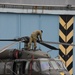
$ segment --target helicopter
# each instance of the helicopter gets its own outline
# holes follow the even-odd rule
[[[14,41],[14,43],[8,45],[0,50],[0,75],[70,75],[68,71],[62,61],[58,59],[52,58],[51,57],[48,53],[41,51],[43,50],[37,49],[36,50],[32,49],[28,50],[27,47],[28,49],[28,43],[30,38],[28,36],[24,36],[26,37],[23,37],[15,39],[0,39],[0,41]],[[17,42],[23,42],[24,44],[24,48],[20,49],[8,49],[8,48],[16,43]],[[50,49],[55,50],[59,50],[59,48],[57,48],[46,43],[51,43],[49,42],[45,42],[47,41],[40,42],[38,39],[37,42],[38,43]]]

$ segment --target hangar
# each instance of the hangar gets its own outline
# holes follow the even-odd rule
[[[32,1],[28,0],[0,0],[0,38],[13,38],[25,36],[30,36],[31,32],[35,31],[33,30],[42,29],[43,31],[43,40],[51,41],[56,42],[61,42],[74,43],[75,45],[74,41],[75,43],[75,31],[74,33],[75,29],[75,1],[73,0],[55,0],[57,1],[51,0],[30,0]],[[58,54],[60,57],[60,58],[65,64],[69,71],[71,75],[75,74],[75,66],[73,65],[75,62],[75,56],[74,52],[75,53],[74,49],[75,49],[73,46],[67,46],[57,45],[53,45],[60,48],[60,51],[52,51],[49,53],[53,56],[51,57],[56,57]],[[5,45],[10,42],[7,42],[6,43],[1,42],[0,47],[5,46]],[[38,47],[43,49],[45,52],[47,49],[39,45],[38,46]],[[17,48],[20,45],[16,45]]]

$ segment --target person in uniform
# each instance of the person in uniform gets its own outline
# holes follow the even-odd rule
[[[36,43],[37,40],[42,41],[42,35],[43,31],[41,30],[37,30],[33,32],[32,33],[30,37],[30,40],[28,44],[28,49],[32,48],[31,47],[31,44],[33,41],[34,45],[34,49],[36,49],[37,48]]]

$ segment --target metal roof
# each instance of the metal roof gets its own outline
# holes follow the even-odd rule
[[[70,4],[71,5],[75,5],[75,0],[0,0],[0,3],[4,3],[5,5],[5,3],[16,4],[26,4],[30,5],[28,4],[33,5],[57,5],[55,6],[59,5],[61,6],[62,5],[66,5]]]
[[[64,14],[75,15],[75,0],[0,0],[0,12],[6,12],[21,13],[30,13],[45,14]]]

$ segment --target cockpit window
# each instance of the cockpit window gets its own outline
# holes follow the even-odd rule
[[[32,69],[37,72],[40,71],[38,64],[37,66],[38,63],[37,62],[33,62]]]
[[[48,60],[44,61],[42,61],[40,62],[41,68],[42,71],[49,70],[49,69],[53,69],[52,65],[50,64]]]
[[[67,70],[64,64],[62,64],[64,63],[58,60],[56,62],[60,69],[66,69]]]
[[[55,69],[59,69],[59,68],[56,62],[54,61],[50,61],[52,65],[54,68]]]
[[[51,59],[41,58],[43,59],[39,59],[39,62],[40,66],[37,66],[38,63],[36,62],[33,63],[33,69],[35,69],[35,71],[39,71],[41,68],[41,71],[47,71],[51,69],[56,69],[57,70],[58,69],[67,70],[65,66],[62,61],[58,60],[51,60],[53,59],[49,60]]]

